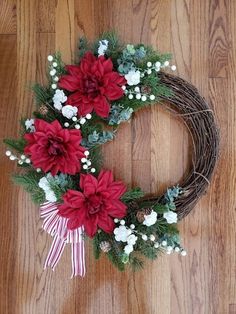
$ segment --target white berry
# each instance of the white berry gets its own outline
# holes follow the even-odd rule
[[[23,160],[27,159],[26,158],[26,157],[23,153],[21,156],[22,161]]]
[[[28,158],[24,161],[28,164],[31,162],[29,158]]]
[[[78,124],[76,124],[75,127],[76,129],[80,129],[80,125]]]
[[[129,94],[128,97],[129,99],[133,99],[134,95],[133,97],[133,94]]]
[[[169,66],[169,61],[165,61],[164,64],[165,67]]]
[[[126,86],[124,85],[120,88],[122,88],[122,90],[126,90]]]
[[[147,62],[147,67],[151,67],[152,65],[152,63],[151,62]]]
[[[83,166],[83,169],[88,169],[88,167],[85,163]]]
[[[56,76],[52,79],[56,82],[60,81],[58,80],[60,79]]]
[[[96,169],[95,168],[91,168],[91,172],[94,173],[96,172]]]
[[[6,151],[6,156],[9,156],[7,157],[11,156],[11,151],[7,150],[9,151]]]
[[[141,99],[141,94],[138,93],[136,96],[136,99],[139,99],[137,100]]]
[[[11,161],[12,159],[12,161],[16,159],[16,156],[12,155],[8,158],[10,158]]]
[[[80,120],[80,124],[84,125],[83,124],[87,121],[86,120],[85,118],[81,118]]]
[[[174,251],[175,249],[175,252],[179,252],[180,250],[180,248],[179,247],[175,247]]]
[[[52,66],[53,64],[53,67],[57,67],[58,66],[57,62],[53,62]]]
[[[120,222],[120,225],[125,225],[125,220],[122,219]]]
[[[89,151],[86,150],[84,153],[85,156],[88,156],[89,155]]]
[[[67,122],[65,122],[64,125],[65,127],[69,127],[69,123]]]
[[[49,62],[52,62],[53,60],[53,56],[52,55],[48,55],[48,57],[47,58]]]
[[[184,256],[188,255],[187,254],[187,253],[184,249],[182,252],[181,250],[181,255]]]
[[[151,101],[155,100],[155,95],[151,94],[153,95],[150,95],[150,99]]]
[[[155,241],[155,236],[154,235],[150,235],[150,239],[151,241]]]
[[[114,220],[115,223],[118,223],[119,221],[118,217],[117,219],[116,217]]]
[[[140,91],[140,89],[137,85],[134,90],[135,92],[139,93]]]
[[[88,120],[92,118],[92,116],[89,112],[87,115],[86,113],[86,119],[88,119]]]
[[[77,117],[73,116],[75,117],[72,117],[72,121],[75,121],[73,122],[77,121]]]
[[[161,64],[158,60],[155,64],[156,67],[159,68],[160,68]]]
[[[42,171],[40,170],[42,169],[38,168],[36,170],[38,173]]]
[[[82,163],[86,163],[87,161],[87,159],[83,157],[81,160]]]
[[[146,101],[147,99],[147,98],[144,94],[141,98],[142,101]]]
[[[176,71],[176,66],[174,65],[172,65],[171,68],[172,71]]]
[[[147,74],[151,74],[152,72],[151,68],[150,70],[149,68],[147,71]]]
[[[142,237],[143,240],[146,241],[147,241],[148,237],[147,239],[147,235],[143,234]]]
[[[57,85],[56,84],[52,84],[51,87],[52,89],[56,89],[57,87]]]
[[[22,165],[23,163],[22,159],[21,161],[20,159],[18,162],[19,165]]]
[[[56,74],[56,70],[54,69],[50,71],[50,76],[54,76]]]
[[[166,246],[167,245],[167,241],[163,240],[161,244],[163,245],[161,246]]]
[[[88,166],[91,166],[91,161],[88,160],[87,163]]]
[[[133,224],[131,224],[130,227],[131,229],[135,229],[135,225]]]
[[[159,247],[159,243],[157,241],[154,245],[155,248],[158,248]]]

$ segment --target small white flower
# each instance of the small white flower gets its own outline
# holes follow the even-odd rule
[[[128,236],[127,241],[128,245],[135,245],[138,238],[138,237],[133,234],[132,234]]]
[[[45,191],[45,196],[46,200],[52,202],[56,202],[57,200],[57,199],[54,192],[52,190],[49,190]]]
[[[147,226],[151,226],[155,224],[157,220],[157,214],[156,212],[152,210],[152,212],[148,215],[144,215],[145,220],[144,220],[143,224]]]
[[[130,86],[137,85],[140,83],[140,71],[131,70],[128,72],[129,73],[125,75],[125,79],[127,80],[127,84]]]
[[[62,111],[62,115],[67,118],[70,119],[76,115],[78,110],[78,108],[74,106],[69,105],[65,105],[64,107],[63,105]]]
[[[133,251],[133,245],[128,244],[128,246],[127,244],[124,248],[125,253],[128,255]]]
[[[108,40],[104,39],[104,40],[99,41],[98,54],[98,56],[100,56],[104,55],[108,47],[108,42],[109,44]]]
[[[57,110],[61,110],[62,108],[62,103],[65,103],[67,101],[67,97],[64,93],[63,90],[56,89],[54,96],[53,95],[53,100],[54,106]]]
[[[169,211],[165,213],[164,212],[163,216],[166,220],[168,224],[177,223],[177,213],[176,213],[172,211]]]
[[[127,242],[127,239],[130,234],[130,230],[124,226],[120,225],[119,227],[114,229],[114,232],[116,241]]]
[[[26,130],[30,130],[30,132],[35,132],[34,121],[34,119],[27,119],[25,122],[25,124]]]
[[[39,181],[38,185],[39,185],[40,188],[44,190],[46,200],[50,201],[51,202],[56,202],[57,200],[56,196],[55,195],[55,194],[50,187],[50,185],[48,181],[47,177],[42,177]]]

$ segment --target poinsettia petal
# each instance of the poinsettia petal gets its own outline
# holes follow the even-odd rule
[[[110,183],[107,189],[107,190],[112,198],[114,199],[118,199],[125,193],[127,189],[126,185],[122,182],[121,181],[118,181]]]
[[[96,178],[92,175],[90,174],[86,174],[88,175],[82,175],[81,189],[82,188],[83,188],[83,192],[85,196],[85,197],[89,197],[91,195],[95,194],[97,189],[98,182]]]
[[[67,225],[68,229],[73,230],[77,228],[82,226],[81,219],[80,221],[79,217],[77,218],[69,219],[67,223]]]
[[[126,216],[127,211],[127,207],[124,203],[119,200],[112,200],[111,209],[110,207],[108,214],[109,212],[109,215],[115,218],[122,218]]]
[[[99,215],[98,224],[99,228],[100,228],[107,233],[112,233],[115,227],[115,224],[112,218],[107,215],[106,215],[102,214],[104,215]]]
[[[112,171],[108,170],[101,170],[98,177],[98,186],[97,190],[98,192],[106,190],[109,185],[113,182],[113,176]]]
[[[86,219],[84,222],[84,226],[86,234],[90,237],[94,237],[94,235],[95,235],[97,231],[97,227],[98,217],[97,215],[90,215],[89,219]]]
[[[110,106],[107,100],[104,96],[100,95],[95,99],[93,104],[94,108],[94,110],[98,116],[105,118],[108,117],[110,109]]]

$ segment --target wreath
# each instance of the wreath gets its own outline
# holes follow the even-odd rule
[[[176,252],[185,257],[186,252],[181,245],[176,222],[189,213],[208,186],[217,161],[219,141],[218,131],[212,110],[194,86],[184,80],[169,73],[176,70],[176,66],[170,64],[171,56],[157,52],[150,47],[142,44],[122,44],[114,33],[108,33],[91,43],[84,38],[79,41],[78,62],[72,65],[65,65],[59,53],[48,56],[48,83],[45,87],[37,83],[32,86],[36,102],[36,109],[32,118],[26,118],[21,121],[21,133],[19,139],[4,139],[9,148],[5,154],[12,160],[16,161],[20,171],[13,176],[14,183],[23,185],[35,203],[40,205],[40,216],[43,220],[42,228],[54,238],[44,266],[55,268],[67,243],[71,243],[72,276],[85,274],[85,261],[84,244],[87,237],[92,239],[96,259],[103,252],[119,270],[124,270],[128,265],[135,269],[143,267],[142,255],[150,259],[155,259],[162,253],[170,254]],[[102,168],[101,146],[114,138],[119,125],[131,119],[134,112],[143,107],[158,104],[168,103],[168,109],[180,116],[187,127],[192,138],[193,146],[193,159],[191,171],[181,184],[167,189],[166,194],[159,196],[145,195],[139,187],[129,188],[122,182],[115,180],[111,171]]]

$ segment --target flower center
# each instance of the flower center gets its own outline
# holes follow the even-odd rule
[[[64,151],[63,142],[60,138],[54,137],[52,137],[48,139],[48,143],[47,146],[48,152],[50,156],[59,156],[64,154]]]
[[[94,77],[89,77],[85,78],[83,82],[84,92],[85,94],[89,94],[93,97],[96,97],[99,93],[99,87],[97,79]]]
[[[97,194],[90,196],[88,200],[87,199],[88,204],[87,202],[88,210],[89,214],[93,215],[94,214],[98,213],[100,210],[102,206],[102,200],[100,195],[95,195]]]

